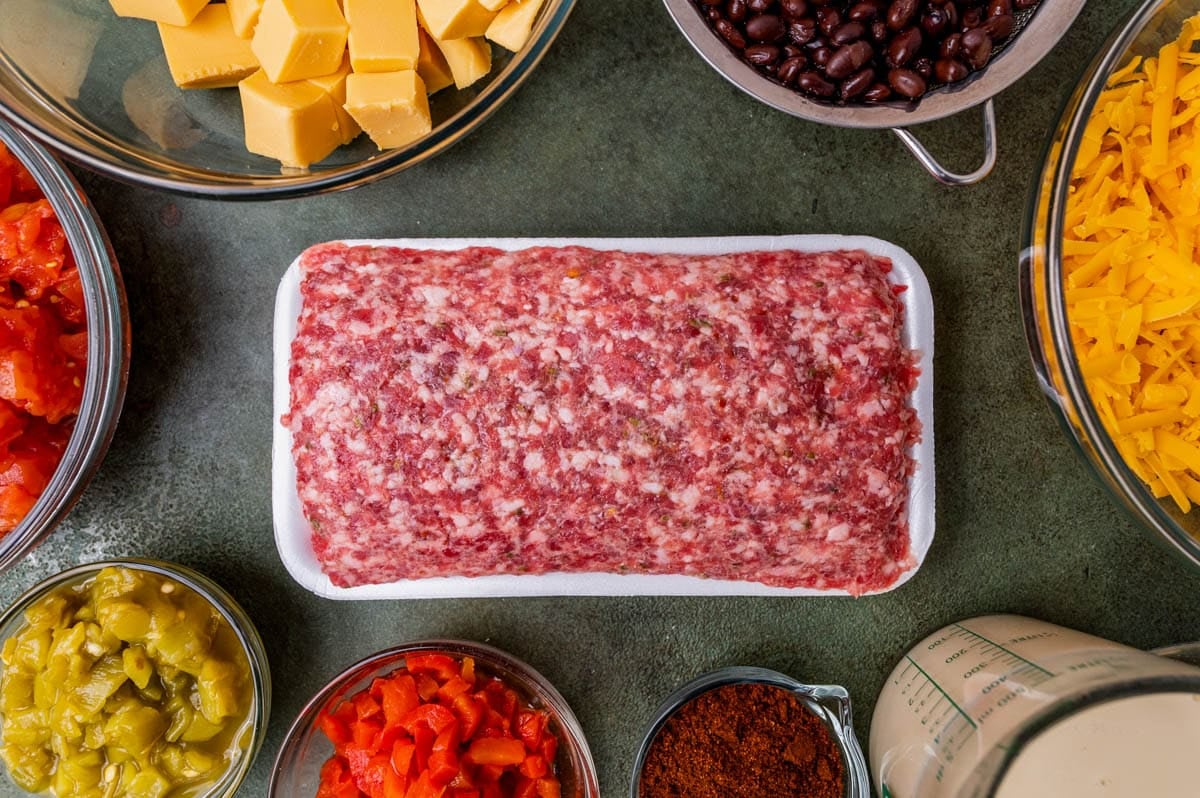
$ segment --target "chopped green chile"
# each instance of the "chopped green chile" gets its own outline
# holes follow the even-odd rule
[[[243,756],[253,695],[248,661],[238,637],[223,616],[200,595],[168,577],[137,569],[109,567],[84,584],[60,589],[41,598],[25,611],[25,625],[0,648],[0,756],[17,786],[31,792],[51,791],[62,798],[191,798],[202,794]]]

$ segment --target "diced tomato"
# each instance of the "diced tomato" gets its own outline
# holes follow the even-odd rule
[[[526,754],[524,745],[520,740],[512,738],[482,738],[472,741],[465,755],[468,760],[476,764],[485,765],[519,765],[524,761]]]
[[[417,725],[413,734],[413,738],[416,748],[414,756],[418,772],[425,771],[428,767],[428,760],[431,753],[433,744],[436,739],[436,734],[430,727],[423,725]]]
[[[361,779],[374,752],[369,749],[350,743],[345,747],[343,755],[347,764],[350,773],[356,782]]]
[[[375,747],[383,728],[383,723],[371,720],[361,720],[352,728],[353,742],[355,746],[374,752]]]
[[[553,735],[545,735],[542,741],[540,748],[541,753],[546,762],[551,764],[556,760],[558,745],[558,739]]]
[[[382,707],[369,692],[358,693],[352,700],[359,720],[371,718],[382,713]]]
[[[537,782],[537,792],[538,798],[561,798],[561,787],[559,781],[554,778],[540,778]]]

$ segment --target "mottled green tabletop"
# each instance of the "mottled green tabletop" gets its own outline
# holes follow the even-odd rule
[[[948,189],[930,180],[890,133],[833,129],[794,119],[757,103],[727,84],[690,49],[656,0],[581,0],[558,41],[524,88],[479,131],[435,160],[366,188],[304,200],[254,204],[194,200],[137,189],[80,171],[82,181],[106,222],[124,273],[133,322],[133,360],[125,412],[106,462],[67,523],[22,564],[0,578],[2,601],[72,563],[126,555],[154,556],[191,565],[223,583],[248,610],[266,640],[274,683],[271,733],[242,795],[261,796],[282,735],[303,703],[342,667],[385,646],[418,637],[449,636],[489,641],[527,660],[551,679],[572,704],[588,735],[606,798],[626,795],[633,753],[656,705],[681,682],[714,666],[752,664],[774,668],[809,682],[846,684],[854,697],[859,734],[864,743],[874,700],[890,668],[916,639],[949,621],[996,610],[1026,613],[1145,648],[1200,638],[1200,573],[1163,548],[1114,504],[1073,451],[1035,385],[1022,331],[1017,294],[1017,258],[1028,189],[1061,102],[1098,46],[1136,0],[1093,1],[1055,52],[997,100],[1001,155],[994,174],[977,187]],[[306,246],[325,239],[412,236],[676,236],[780,233],[869,234],[896,242],[914,255],[930,278],[936,311],[937,536],[924,566],[909,584],[888,595],[865,599],[583,598],[339,603],[312,596],[291,580],[275,552],[270,509],[271,327],[275,288],[288,263]],[[964,171],[979,159],[979,114],[970,112],[922,129],[930,146]]]

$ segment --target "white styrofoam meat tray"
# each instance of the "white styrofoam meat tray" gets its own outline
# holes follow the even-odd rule
[[[368,600],[410,598],[491,597],[562,595],[681,595],[846,596],[847,591],[773,587],[753,582],[705,579],[691,576],[596,573],[563,573],[429,578],[347,588],[335,586],[321,570],[310,544],[311,532],[299,502],[290,431],[280,421],[290,405],[288,376],[291,343],[295,335],[301,307],[299,258],[286,271],[277,293],[274,323],[274,385],[272,475],[272,503],[275,540],[283,563],[293,578],[308,590],[327,598]],[[933,401],[933,307],[928,282],[916,261],[902,248],[872,237],[825,235],[611,239],[411,239],[348,241],[343,243],[423,249],[448,250],[479,246],[516,250],[540,246],[582,246],[596,249],[661,254],[722,254],[748,251],[788,249],[811,252],[859,249],[892,260],[891,282],[906,288],[899,296],[905,307],[903,343],[918,353],[919,380],[911,400],[922,428],[921,439],[913,448],[915,468],[909,483],[908,514],[910,549],[915,562],[887,591],[904,584],[920,566],[932,542],[935,523],[935,491]]]

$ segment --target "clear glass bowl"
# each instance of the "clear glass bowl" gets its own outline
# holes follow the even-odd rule
[[[332,744],[316,726],[319,716],[337,705],[349,696],[368,687],[374,679],[388,674],[402,666],[407,655],[418,653],[446,653],[456,658],[473,657],[478,671],[501,678],[524,701],[551,714],[550,728],[559,735],[560,745],[555,765],[563,798],[599,798],[600,792],[594,763],[582,728],[566,701],[548,681],[530,666],[509,654],[485,644],[456,640],[425,640],[406,643],[377,653],[351,666],[328,683],[302,710],[288,732],[274,764],[267,798],[312,798],[317,792],[321,767],[334,751]]]
[[[641,798],[641,774],[649,749],[662,728],[680,708],[702,694],[716,688],[734,684],[766,684],[795,693],[809,710],[824,722],[840,749],[845,769],[844,798],[871,798],[870,779],[864,755],[853,729],[853,715],[849,694],[843,687],[831,685],[817,686],[804,684],[784,674],[764,668],[737,666],[712,671],[685,684],[668,697],[657,711],[644,736],[633,765],[629,798]]]
[[[1200,0],[1148,0],[1114,32],[1085,71],[1078,86],[1065,105],[1061,119],[1049,143],[1041,172],[1037,177],[1025,227],[1025,245],[1020,262],[1020,291],[1026,336],[1039,384],[1055,411],[1060,424],[1107,489],[1137,519],[1158,533],[1160,538],[1193,563],[1200,566],[1200,511],[1182,514],[1170,499],[1160,501],[1125,463],[1091,401],[1076,357],[1066,313],[1062,252],[1065,209],[1074,165],[1088,119],[1109,76],[1136,55],[1154,55],[1163,44],[1178,38],[1184,20],[1200,12]]]
[[[43,493],[17,528],[0,539],[0,573],[9,568],[46,537],[68,513],[100,465],[114,432],[124,399],[130,351],[129,322],[124,289],[111,247],[95,212],[78,185],[61,163],[29,138],[0,120],[0,140],[31,173],[53,208],[64,231],[78,267],[84,294],[88,333],[88,363],[76,425],[62,459]]]
[[[201,596],[225,618],[240,641],[250,667],[254,702],[249,710],[248,727],[250,737],[243,756],[207,791],[193,798],[232,798],[244,780],[266,736],[271,700],[271,681],[266,652],[259,634],[250,618],[229,593],[205,576],[182,565],[146,559],[129,558],[81,565],[62,572],[41,582],[23,594],[0,617],[0,641],[8,639],[24,624],[23,613],[29,606],[49,592],[81,584],[91,579],[104,567],[115,566],[151,572],[177,581]],[[16,786],[6,775],[0,781],[0,798],[28,798],[29,794]]]
[[[380,152],[364,135],[307,170],[281,171],[278,161],[251,154],[245,149],[239,95],[235,89],[182,91],[175,87],[168,73],[155,23],[117,17],[105,0],[0,0],[0,114],[34,135],[64,150],[71,158],[108,175],[146,186],[224,198],[265,198],[293,196],[355,186],[416,164],[446,149],[478,126],[512,94],[540,61],[564,23],[576,0],[546,0],[527,45],[516,55],[494,46],[491,74],[466,90],[445,89],[430,98],[435,127],[429,135],[406,147]]]

